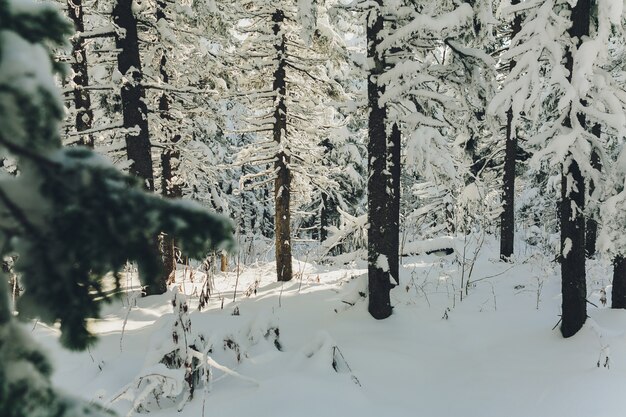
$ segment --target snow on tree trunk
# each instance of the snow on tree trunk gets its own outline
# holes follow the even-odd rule
[[[564,337],[570,337],[577,333],[586,321],[586,290],[585,249],[585,218],[584,214],[585,198],[585,180],[577,162],[570,154],[562,165],[561,188],[560,221],[561,231],[561,257],[562,299],[562,313],[561,332]],[[566,66],[569,72],[568,81],[572,80],[574,48],[578,47],[581,42],[581,37],[589,35],[590,0],[579,0],[572,10],[571,18],[572,26],[567,30],[571,38],[576,38],[577,46],[570,46],[565,54]],[[569,114],[563,123],[567,127],[573,126]],[[585,117],[579,114],[579,119]],[[580,125],[584,125],[583,119]]]
[[[274,163],[276,175],[274,183],[275,215],[276,268],[278,281],[288,281],[292,279],[291,232],[290,227],[291,218],[290,213],[291,186],[290,155],[283,150],[279,150]],[[276,10],[272,16],[273,26],[273,32],[279,41],[275,44],[278,65],[274,73],[273,84],[273,90],[276,95],[273,130],[273,139],[280,149],[280,145],[284,140],[287,131],[286,86],[286,37],[281,31],[285,16],[281,10]]]
[[[562,250],[561,257],[562,295],[562,318],[561,331],[564,337],[569,337],[575,334],[582,326],[586,319],[586,284],[584,242],[585,236],[584,197],[584,180],[577,163],[573,160],[569,160],[569,166],[563,166],[560,212],[561,232],[561,246]]]
[[[369,141],[368,146],[368,224],[368,256],[369,312],[375,319],[383,319],[389,317],[392,311],[389,292],[392,286],[390,282],[390,274],[387,257],[387,240],[386,236],[390,233],[387,209],[390,197],[387,191],[390,181],[386,168],[387,152],[386,121],[386,108],[379,105],[379,98],[385,90],[378,82],[378,77],[384,72],[385,62],[377,48],[381,40],[379,36],[383,29],[383,17],[381,12],[382,0],[376,0],[375,4],[368,13],[366,33],[367,39],[367,54],[370,65],[368,77],[368,105],[370,110],[368,124]],[[386,261],[381,263],[381,258]]]
[[[92,129],[93,114],[91,103],[91,97],[87,88],[89,84],[87,55],[85,48],[85,40],[82,35],[84,31],[84,13],[82,0],[67,0],[67,11],[77,33],[71,38],[72,50],[72,59],[71,63],[72,75],[74,107],[76,111],[75,118],[75,127],[77,132],[86,131]],[[87,134],[80,137],[80,144],[92,148],[94,147],[94,138],[92,134]]]
[[[517,148],[517,133],[513,126],[513,111],[510,107],[507,112],[506,127],[506,141],[503,180],[503,199],[502,212],[500,218],[500,228],[501,232],[500,249],[500,255],[501,259],[508,259],[513,255],[514,249],[515,219],[515,208],[514,204],[515,196],[515,176]],[[521,30],[522,17],[519,13],[515,15],[511,28],[511,38],[515,37]],[[511,59],[509,66],[509,72],[515,67],[515,60]],[[520,0],[512,0],[511,5],[519,4]]]

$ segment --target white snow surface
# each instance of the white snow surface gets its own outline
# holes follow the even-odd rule
[[[590,260],[588,293],[590,318],[584,328],[571,339],[563,339],[555,325],[561,310],[559,269],[520,240],[515,263],[498,262],[498,241],[488,240],[482,248],[462,301],[459,297],[461,274],[460,250],[449,256],[423,255],[403,258],[399,286],[392,290],[393,316],[384,320],[374,320],[367,311],[366,269],[330,267],[295,261],[293,281],[276,284],[275,265],[267,262],[243,269],[237,278],[236,272],[216,273],[209,306],[197,312],[198,298],[204,275],[179,272],[177,287],[189,296],[192,336],[202,333],[213,346],[212,360],[242,376],[224,373],[216,365],[210,387],[200,388],[181,412],[166,403],[151,416],[197,417],[202,416],[238,417],[250,415],[315,417],[326,416],[531,417],[623,416],[623,394],[626,390],[626,310],[610,310],[610,265]],[[104,308],[103,318],[90,323],[101,339],[89,352],[68,352],[58,345],[58,329],[37,324],[32,332],[51,355],[56,366],[54,383],[68,392],[115,409],[121,416],[129,414],[134,400],[123,391],[150,367],[168,337],[172,316],[171,293],[141,299],[130,295]],[[603,289],[609,296],[607,307],[599,301]],[[235,341],[237,348],[227,347],[225,340]],[[280,351],[275,343],[277,327]]]

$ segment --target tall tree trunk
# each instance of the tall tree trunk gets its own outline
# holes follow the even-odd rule
[[[175,176],[178,164],[179,151],[167,149],[162,152],[161,156],[162,178],[162,194],[167,198],[178,198],[182,197],[182,189]],[[163,262],[163,274],[161,280],[165,286],[169,283],[174,281],[176,268],[176,241],[174,237],[163,233],[160,238],[160,246],[161,258]]]
[[[82,0],[67,0],[67,9],[69,18],[73,21],[76,34],[71,38],[72,50],[72,59],[71,64],[72,74],[74,107],[76,112],[75,119],[75,125],[77,133],[92,129],[93,115],[91,107],[91,100],[88,88],[89,82],[87,57],[83,35],[84,29],[84,12]],[[94,138],[92,134],[85,134],[80,136],[80,144],[92,148],[94,147]]]
[[[292,279],[292,264],[290,220],[291,179],[290,162],[290,155],[281,150],[276,156],[274,167],[276,174],[274,185],[275,213],[275,234],[277,275],[278,281],[288,281]],[[273,139],[279,146],[285,141],[287,132],[286,85],[286,37],[281,31],[285,17],[282,10],[276,10],[272,16],[274,35],[279,37],[275,46],[278,64],[274,73],[273,90],[276,94],[276,106],[274,112]]]
[[[562,313],[561,332],[564,337],[570,337],[577,333],[586,321],[586,296],[585,245],[585,217],[583,212],[585,203],[585,180],[576,161],[570,153],[562,167],[560,217],[561,229],[561,243]],[[589,35],[590,0],[579,0],[572,10],[572,25],[568,30],[570,37],[577,39],[577,48],[580,44],[582,36]],[[570,48],[566,54],[566,67],[569,72],[568,81],[572,80],[573,58],[573,52]],[[568,116],[565,121],[565,125],[571,127],[571,120]],[[582,114],[576,116],[582,119]]]
[[[320,218],[319,239],[320,243],[324,242],[328,236],[328,227],[330,226],[331,216],[331,212],[336,214],[336,204],[333,199],[328,193],[322,192],[321,200],[320,215],[319,213]],[[324,159],[328,158],[334,147],[331,143],[329,139],[325,139],[320,143],[324,148]]]
[[[8,323],[12,319],[13,315],[12,306],[10,301],[8,284],[6,275],[0,273],[0,328]]]
[[[163,124],[163,131],[167,139],[171,140],[171,143],[165,144],[165,148],[161,153],[161,191],[163,196],[167,198],[178,198],[182,197],[182,188],[176,177],[176,173],[179,168],[179,162],[180,152],[174,148],[175,144],[180,140],[180,135],[174,134],[169,124],[174,120],[170,113],[170,98],[164,90],[159,99],[159,114]],[[163,274],[160,280],[163,281],[160,286],[166,286],[175,280],[176,264],[176,242],[174,237],[163,233],[160,237],[160,247],[161,257],[163,264]],[[159,70],[161,81],[165,84],[169,83],[170,78],[167,69],[167,56],[164,48],[162,52],[159,66]],[[157,0],[156,16],[157,22],[162,19],[166,19],[166,11],[167,3],[163,0]]]
[[[596,218],[596,211],[595,211],[589,215],[586,225],[586,237],[585,248],[586,256],[590,258],[595,255],[597,238],[598,224]],[[591,164],[594,169],[601,171],[602,167],[599,154],[596,150],[593,150],[591,156]],[[595,136],[600,137],[601,133],[599,124],[595,124],[592,129],[592,132]],[[591,197],[595,190],[595,185],[592,179],[589,182],[589,196]]]
[[[154,191],[154,179],[150,140],[149,136],[147,107],[145,103],[145,93],[142,83],[143,74],[139,50],[139,43],[137,29],[137,23],[132,10],[132,2],[127,0],[118,0],[112,10],[113,22],[119,29],[116,38],[116,46],[119,51],[117,58],[118,70],[126,79],[121,88],[122,111],[127,157],[130,162],[129,172],[143,180],[143,185],[147,191]],[[149,285],[142,283],[145,288],[145,295],[161,294],[168,290],[165,281],[158,278]],[[154,257],[158,257],[160,252],[158,239],[156,236],[151,250]]]
[[[271,212],[271,208],[263,204],[262,209],[262,223],[260,227],[262,235],[268,239],[276,236],[275,229],[275,211],[273,215]],[[264,187],[261,193],[262,197],[259,201],[266,202],[272,201],[270,194],[274,191],[270,191],[269,187]]]
[[[386,169],[387,153],[386,120],[386,108],[379,105],[379,98],[385,87],[378,84],[378,78],[383,72],[385,68],[384,60],[377,50],[380,40],[380,35],[383,29],[383,17],[380,11],[382,7],[382,0],[375,0],[377,7],[372,7],[367,18],[366,34],[367,38],[367,53],[370,63],[370,71],[368,75],[368,105],[370,110],[368,122],[368,132],[369,136],[368,147],[368,256],[369,312],[375,319],[383,319],[391,315],[390,290],[392,288],[386,240],[385,236],[390,232],[389,223],[387,215],[389,196],[386,190],[390,182],[389,176]]]
[[[612,308],[617,309],[626,308],[626,257],[621,255],[615,257],[613,261],[614,271],[613,271],[612,294]]]
[[[256,227],[257,227],[256,220],[262,217],[258,213],[262,211],[262,207],[256,207],[248,198],[247,185],[249,184],[249,180],[243,183],[242,190],[240,194],[241,201],[240,205],[241,209],[240,221],[238,226],[239,236],[247,236],[255,231]],[[241,165],[241,177],[251,173],[250,168],[246,165]]]
[[[320,220],[319,239],[320,243],[326,240],[328,236],[328,228],[330,225],[330,208],[331,200],[327,193],[322,193],[322,202],[320,212]]]
[[[514,204],[515,196],[515,188],[517,144],[517,133],[513,128],[512,124],[513,118],[513,113],[510,107],[507,112],[506,133],[506,142],[503,181],[503,210],[500,217],[501,240],[500,241],[500,259],[508,259],[513,255],[514,251],[515,217],[515,208]],[[515,14],[511,28],[511,39],[520,32],[522,20],[521,14]],[[510,71],[512,71],[517,62],[510,60]],[[512,0],[510,4],[514,5],[519,4],[520,0]]]
[[[390,188],[392,195],[389,199],[388,215],[389,231],[387,234],[388,242],[387,252],[389,261],[389,269],[391,278],[399,285],[399,267],[400,255],[399,257],[400,213],[401,181],[401,133],[398,125],[394,122],[389,139],[389,154],[388,158],[389,162],[390,184]]]
[[[585,218],[582,212],[584,208],[584,179],[576,162],[570,158],[569,166],[563,165],[561,196],[562,202],[560,206],[561,240],[561,248],[562,306],[562,318],[561,331],[564,337],[569,337],[575,334],[586,321],[586,280],[584,243],[585,237]],[[572,209],[573,204],[577,208],[575,213]],[[568,187],[572,189],[568,193]]]
[[[122,85],[121,92],[123,123],[123,128],[127,130],[125,137],[127,157],[131,162],[129,172],[144,180],[144,185],[147,190],[154,191],[153,165],[151,155],[151,147],[148,128],[147,107],[145,103],[145,93],[142,83],[142,68],[139,50],[139,45],[137,29],[137,23],[131,8],[132,2],[127,0],[118,0],[113,10],[113,21],[123,31],[116,36],[116,46],[119,51],[117,62],[119,71],[128,80]]]

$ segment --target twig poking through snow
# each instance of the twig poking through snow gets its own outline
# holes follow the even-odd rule
[[[120,352],[124,351],[123,350],[123,340],[125,332],[125,328],[127,324],[128,319],[134,303],[134,305],[136,305],[136,301],[138,294],[139,293],[135,292],[128,296],[128,309],[125,315],[124,320],[122,326],[120,337]]]
[[[344,365],[350,375],[353,382],[360,387],[362,386],[358,378],[354,374],[343,354],[339,348],[335,345],[332,352],[333,356],[333,360],[332,364],[333,368],[336,372],[343,372],[340,368]]]
[[[244,376],[231,369],[224,366],[218,363],[208,355],[204,355],[196,350],[190,348],[189,351],[193,357],[197,358],[201,361],[206,361],[207,364],[227,374],[250,383],[256,386],[260,386],[259,382],[252,378]]]

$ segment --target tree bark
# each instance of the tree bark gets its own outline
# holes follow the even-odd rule
[[[277,153],[274,165],[276,176],[274,183],[276,263],[278,281],[288,281],[292,279],[292,264],[290,220],[291,178],[290,163],[290,155],[283,150]],[[273,26],[273,32],[277,39],[275,46],[278,64],[273,76],[273,90],[276,95],[276,106],[274,112],[273,139],[276,143],[278,148],[282,149],[286,138],[287,130],[286,85],[286,38],[282,31],[282,27],[285,17],[282,10],[276,10],[272,16]]]
[[[118,0],[112,10],[113,22],[118,28],[116,35],[116,47],[119,51],[117,58],[118,71],[124,76],[125,80],[121,88],[122,113],[126,147],[127,157],[130,162],[129,172],[142,180],[144,188],[149,191],[155,191],[150,139],[149,135],[147,107],[145,103],[145,92],[142,83],[143,78],[136,19],[132,10],[132,1]],[[156,280],[149,285],[143,283],[145,290],[145,295],[162,294],[168,289],[165,281],[156,276]],[[152,250],[155,256],[159,256],[160,252],[158,237],[154,238]]]
[[[12,306],[10,300],[8,284],[6,275],[0,273],[0,326],[3,326],[10,322],[13,317]]]
[[[177,182],[174,174],[178,165],[179,152],[175,150],[163,150],[161,156],[162,178],[162,195],[167,198],[178,198],[182,197],[182,189],[179,183]],[[162,234],[160,245],[161,258],[163,262],[163,275],[161,278],[162,284],[159,286],[167,288],[167,284],[174,282],[176,267],[176,241],[174,237],[166,234]]]
[[[118,0],[113,10],[113,21],[121,30],[116,37],[116,46],[120,52],[117,58],[118,70],[126,79],[121,89],[122,112],[123,118],[123,128],[127,130],[125,134],[127,157],[131,162],[130,173],[142,179],[147,190],[154,191],[153,164],[151,154],[151,147],[148,128],[147,107],[145,103],[145,92],[142,83],[142,68],[139,50],[139,45],[137,29],[137,23],[131,8],[132,2],[127,0]]]
[[[171,143],[166,143],[165,148],[161,153],[161,191],[163,196],[167,198],[178,198],[182,197],[182,189],[181,184],[177,181],[176,174],[179,169],[179,161],[180,153],[174,146],[180,139],[180,135],[175,134],[170,125],[174,120],[170,113],[170,98],[165,90],[159,98],[159,115],[163,125],[162,129],[166,139],[171,141]],[[176,241],[174,237],[163,233],[160,237],[160,247],[161,257],[163,264],[163,274],[160,278],[161,281],[160,288],[167,287],[168,284],[175,281],[176,263]],[[161,81],[165,84],[169,83],[170,76],[167,70],[167,56],[165,50],[162,50],[159,66],[159,70]],[[157,1],[156,17],[157,21],[166,18],[166,11],[167,3],[162,0]]]
[[[514,251],[515,217],[514,205],[515,195],[516,159],[518,142],[517,137],[517,132],[512,128],[513,114],[511,107],[507,111],[506,134],[506,142],[503,181],[503,209],[500,219],[501,236],[500,245],[500,258],[504,260],[509,259],[513,255]],[[522,20],[521,14],[517,13],[514,18],[511,29],[511,39],[520,32]],[[510,60],[510,71],[515,67],[516,61]],[[519,4],[520,0],[512,0],[510,4],[514,5]]]
[[[76,34],[71,38],[72,50],[72,60],[71,64],[72,74],[74,107],[76,112],[75,119],[75,126],[77,133],[92,129],[93,113],[91,106],[91,99],[88,88],[89,82],[87,57],[84,39],[81,34],[84,32],[84,12],[82,0],[67,0],[67,9],[69,18],[73,21]],[[80,144],[94,149],[94,138],[92,134],[80,135]]]
[[[616,256],[613,262],[614,270],[613,274],[612,293],[612,303],[611,308],[618,309],[626,308],[626,257],[622,256]]]
[[[597,240],[598,224],[596,220],[596,211],[594,210],[588,217],[586,225],[586,237],[585,248],[586,255],[589,259],[594,256],[596,252],[596,244]],[[601,171],[602,167],[599,154],[596,150],[593,150],[591,156],[591,164],[594,169]],[[600,137],[600,124],[595,124],[592,129],[592,133],[598,137]],[[595,185],[592,179],[589,182],[589,196],[591,197],[595,190]]]
[[[330,226],[331,218],[331,213],[336,213],[336,204],[333,199],[328,193],[322,192],[321,200],[320,215],[319,213],[320,218],[319,239],[320,243],[324,242],[328,236],[328,227]],[[324,156],[326,160],[333,149],[333,146],[328,139],[324,139],[321,144],[324,148]]]
[[[561,212],[561,244],[562,308],[562,318],[561,331],[564,337],[569,337],[575,334],[586,321],[586,280],[584,244],[585,238],[585,218],[583,213],[584,207],[584,179],[576,162],[570,158],[570,165],[563,167],[561,196],[562,202],[560,206]],[[576,207],[576,213],[572,209],[573,203]],[[576,187],[571,190],[567,192],[568,187]]]
[[[378,84],[378,77],[383,73],[385,66],[384,60],[377,50],[380,40],[379,36],[383,29],[382,0],[375,0],[377,6],[372,7],[367,18],[367,26],[366,30],[368,59],[371,63],[368,78],[368,105],[370,110],[368,122],[368,132],[369,136],[368,147],[368,254],[369,313],[376,319],[383,319],[391,315],[390,290],[392,286],[390,279],[389,257],[387,251],[386,234],[390,233],[389,221],[387,216],[389,196],[386,190],[390,182],[389,176],[386,169],[387,153],[386,120],[387,116],[386,108],[379,105],[379,99],[385,88]]]
[[[226,253],[222,252],[220,255],[220,271],[223,272],[227,272],[228,270],[228,256]]]
[[[585,203],[585,180],[576,161],[570,153],[562,166],[560,218],[561,228],[561,256],[562,296],[562,310],[561,333],[566,338],[575,335],[584,324],[587,316],[586,312],[585,225],[584,207]],[[579,0],[572,10],[572,25],[568,30],[570,37],[577,40],[576,48],[580,45],[581,37],[589,34],[590,0]],[[569,72],[568,81],[572,80],[573,58],[573,52],[570,48],[566,54],[566,67]],[[566,126],[571,127],[571,120],[569,115],[564,122]],[[584,116],[576,115],[579,119]]]
[[[401,133],[397,123],[393,123],[389,141],[389,157],[390,189],[392,194],[388,201],[389,205],[388,210],[389,233],[387,233],[388,243],[387,251],[389,262],[389,269],[391,278],[399,285],[399,264],[400,258],[399,254],[400,218],[401,177]]]
[[[322,193],[322,201],[320,213],[320,220],[319,239],[320,243],[325,241],[328,236],[328,228],[330,225],[330,207],[331,201],[327,193]]]

